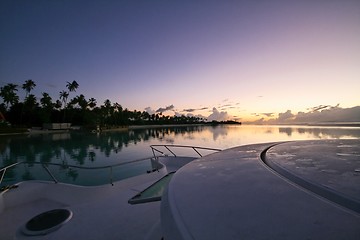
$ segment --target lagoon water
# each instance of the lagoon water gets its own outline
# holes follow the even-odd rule
[[[241,125],[220,125],[214,126],[161,127],[130,129],[129,131],[117,132],[90,133],[74,132],[21,135],[12,135],[0,136],[0,167],[5,166],[15,162],[26,161],[26,164],[21,164],[12,169],[8,170],[1,185],[9,184],[20,181],[34,179],[51,180],[43,166],[48,167],[55,177],[62,182],[81,185],[97,185],[110,183],[111,179],[115,181],[145,173],[152,168],[150,160],[143,161],[112,168],[98,168],[144,158],[151,157],[152,152],[149,146],[156,144],[169,144],[198,146],[212,148],[225,149],[241,145],[270,142],[318,139],[360,139],[360,127],[326,127],[298,126],[263,126]],[[83,169],[89,167],[98,169]],[[184,152],[175,152],[180,155]],[[53,163],[61,165],[51,165]]]

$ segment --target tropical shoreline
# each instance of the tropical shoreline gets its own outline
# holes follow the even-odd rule
[[[131,130],[153,128],[158,128],[179,127],[183,127],[206,126],[231,125],[235,125],[233,124],[221,123],[213,125],[208,123],[191,123],[187,124],[168,124],[136,125],[132,125],[113,128],[105,128],[98,130],[93,130],[88,132],[118,132]],[[350,123],[342,122],[338,123],[309,123],[287,124],[254,124],[244,123],[244,125],[275,126],[285,127],[287,126],[310,127],[350,127],[360,128],[360,122],[348,122]],[[79,127],[75,127],[68,129],[60,129],[54,130],[34,128],[30,128],[26,130],[24,129],[16,129],[15,128],[13,132],[9,131],[3,132],[2,133],[0,129],[0,136],[6,135],[39,134],[44,134],[63,133],[75,131],[83,131],[85,130]],[[242,125],[240,124],[234,124],[237,125]]]

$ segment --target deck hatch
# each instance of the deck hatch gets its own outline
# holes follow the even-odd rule
[[[52,209],[54,210],[47,211],[40,214],[34,217],[27,222],[21,231],[26,235],[34,236],[39,235],[44,235],[54,231],[61,227],[64,224],[70,220],[72,216],[72,212],[70,210],[66,209]]]

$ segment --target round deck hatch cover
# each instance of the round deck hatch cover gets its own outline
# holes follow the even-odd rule
[[[44,235],[54,231],[61,227],[64,224],[70,220],[72,216],[72,212],[70,210],[66,209],[52,209],[54,210],[47,211],[40,214],[34,217],[28,221],[22,229],[23,234],[34,236],[35,235]]]

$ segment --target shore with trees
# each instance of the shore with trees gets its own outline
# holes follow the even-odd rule
[[[80,85],[75,81],[65,83],[66,89],[60,91],[58,97],[54,98],[44,91],[39,98],[31,92],[36,87],[36,83],[30,79],[24,82],[21,86],[15,84],[9,83],[0,88],[0,95],[2,102],[0,105],[0,132],[4,133],[9,132],[20,132],[25,131],[30,128],[42,129],[44,124],[55,123],[69,123],[73,126],[79,126],[83,129],[90,130],[105,129],[118,129],[126,127],[130,125],[146,126],[151,125],[168,125],[191,124],[220,124],[215,121],[210,123],[206,122],[206,119],[192,116],[168,116],[161,113],[150,114],[145,111],[130,110],[122,107],[118,102],[112,103],[108,98],[99,107],[94,97],[86,98],[83,94],[75,95],[75,94]],[[21,101],[17,92],[22,89],[25,93],[25,98]]]

